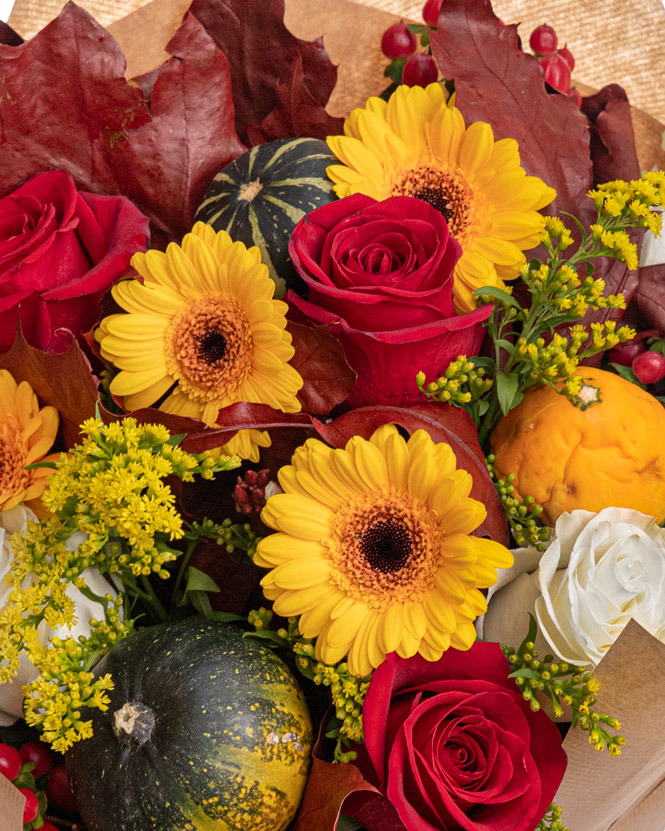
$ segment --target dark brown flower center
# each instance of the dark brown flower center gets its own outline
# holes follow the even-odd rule
[[[412,541],[411,536],[403,524],[393,519],[384,519],[376,522],[359,536],[359,548],[370,566],[374,569],[386,574],[397,572],[405,566],[412,552]]]
[[[430,204],[443,215],[449,227],[451,235],[459,241],[472,221],[473,194],[469,185],[460,173],[423,165],[407,172],[403,179],[393,187],[392,195],[402,195],[417,198]]]
[[[215,331],[209,331],[204,334],[200,340],[198,346],[198,354],[201,360],[208,364],[212,364],[224,358],[227,350],[227,340],[221,332]]]

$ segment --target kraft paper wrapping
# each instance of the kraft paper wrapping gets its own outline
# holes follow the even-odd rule
[[[596,673],[601,681],[600,706],[623,721],[627,744],[619,760],[594,751],[581,731],[571,731],[564,744],[569,757],[568,770],[555,801],[564,808],[563,820],[575,831],[665,831],[665,744],[662,739],[665,708],[661,679],[665,678],[665,647],[634,623],[630,624],[599,666]],[[644,0],[638,10],[620,0],[606,0],[602,3],[581,0],[495,0],[494,8],[504,21],[521,20],[523,38],[540,22],[550,22],[577,57],[575,75],[597,88],[614,80],[626,88],[634,107],[634,119],[642,167],[665,166],[661,143],[665,109],[665,86],[662,75],[665,12],[659,0]],[[424,0],[286,0],[286,23],[296,36],[309,40],[322,34],[332,60],[339,65],[339,82],[328,109],[332,114],[344,115],[384,86],[383,70],[386,64],[378,49],[380,34],[399,16],[419,21]],[[155,0],[147,5],[141,0],[82,0],[81,4],[111,31],[126,52],[129,78],[152,69],[165,59],[164,47],[187,9],[189,0]],[[60,12],[62,0],[17,0],[9,24],[24,37],[30,37]],[[22,831],[23,796],[0,775],[0,830]]]

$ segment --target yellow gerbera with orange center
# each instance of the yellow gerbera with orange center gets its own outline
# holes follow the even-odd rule
[[[515,278],[525,260],[523,250],[537,247],[545,219],[537,212],[555,199],[555,191],[536,176],[527,176],[521,165],[517,141],[509,138],[496,141],[489,123],[477,122],[466,128],[461,112],[446,101],[443,87],[431,83],[427,88],[400,86],[387,102],[377,97],[368,98],[365,108],[354,109],[344,125],[345,136],[328,137],[328,145],[343,164],[327,167],[338,197],[362,192],[380,201],[392,195],[408,195],[430,202],[444,215],[453,237],[462,245],[463,254],[455,269],[454,302],[459,313],[476,308],[472,292],[483,286],[504,287],[503,280]]]
[[[449,444],[435,444],[426,432],[418,429],[406,442],[392,424],[377,429],[368,441],[354,436],[343,449],[333,449],[312,438],[295,451],[291,465],[280,469],[279,482],[284,492],[270,497],[260,516],[265,524],[279,532],[260,540],[254,562],[271,570],[262,580],[263,590],[278,615],[300,616],[299,629],[305,637],[316,638],[316,658],[332,665],[348,654],[349,671],[362,677],[381,664],[388,653],[395,651],[404,658],[419,653],[428,660],[437,661],[449,646],[468,650],[475,640],[474,619],[486,610],[486,601],[479,589],[493,585],[497,578],[496,568],[512,565],[512,554],[499,543],[470,535],[487,516],[483,504],[469,497],[473,479],[467,471],[456,468],[456,459]]]
[[[143,280],[126,280],[112,287],[113,298],[128,313],[106,316],[96,333],[102,356],[121,370],[111,382],[111,392],[123,397],[128,409],[147,407],[166,396],[158,408],[174,414],[202,419],[207,425],[215,425],[220,409],[238,402],[265,404],[291,414],[301,408],[296,396],[304,381],[289,362],[295,352],[286,328],[286,304],[274,299],[274,285],[257,249],[232,240],[226,231],[215,232],[212,227],[199,221],[179,245],[169,244],[165,253],[154,250],[133,255],[131,263]],[[241,430],[222,450],[258,462],[258,447],[270,445],[268,434],[255,430]]]
[[[51,471],[47,468],[25,470],[25,466],[42,461],[54,443],[58,428],[59,418],[57,410],[51,406],[40,408],[37,398],[30,385],[25,380],[18,384],[6,369],[0,371],[0,511],[9,510],[24,501],[41,514],[39,499],[46,486],[46,479]]]

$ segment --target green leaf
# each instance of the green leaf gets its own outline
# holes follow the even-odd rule
[[[247,622],[247,618],[230,612],[215,611],[213,614],[214,619],[224,623]]]
[[[576,216],[570,213],[561,210],[560,215],[566,217],[572,221],[577,228],[581,235],[582,245],[586,241],[587,237],[587,231],[583,225]]]
[[[489,369],[494,373],[495,363],[493,359],[488,357],[480,356],[472,356],[468,358],[468,359],[475,367]]]
[[[427,29],[426,30],[422,32],[421,36],[420,41],[422,47],[427,48],[429,45],[429,33]]]
[[[489,296],[509,305],[521,311],[522,308],[515,298],[514,298],[506,292],[494,286],[485,286],[473,291],[472,296],[476,298],[484,296]]]
[[[541,675],[535,671],[528,668],[522,668],[508,675],[508,678],[524,678],[537,680],[541,680]]]
[[[527,634],[520,645],[518,649],[518,653],[523,652],[528,642],[534,642],[537,634],[538,627],[537,622],[533,614],[529,612],[529,626]]]
[[[649,351],[654,351],[659,353],[665,355],[665,341],[659,339],[649,345]]]
[[[251,630],[243,633],[243,637],[254,638],[260,640],[267,641],[279,647],[289,647],[289,644],[287,640],[279,636],[276,631],[268,629],[261,630]]]
[[[190,591],[185,596],[196,610],[208,620],[215,620],[215,613],[212,609],[208,595],[205,591]]]
[[[188,434],[184,433],[180,434],[171,435],[169,439],[164,444],[170,445],[177,446],[184,438]]]
[[[206,573],[190,565],[187,572],[187,583],[185,589],[185,594],[195,591],[200,591],[218,593],[220,590],[215,581]]]
[[[497,371],[495,378],[495,384],[496,394],[503,414],[506,415],[512,407],[518,390],[519,382],[519,376],[516,374],[508,374],[502,371]]]
[[[389,78],[396,84],[400,84],[402,79],[402,74],[405,61],[405,58],[400,58],[394,60],[389,63],[384,72],[384,76]]]
[[[336,831],[363,831],[363,827],[353,818],[340,814],[336,827]]]
[[[477,411],[479,416],[483,416],[487,412],[489,408],[489,401],[486,399],[479,399],[477,402]]]
[[[416,34],[422,33],[427,31],[427,27],[422,24],[414,24],[412,23],[407,25],[408,30],[413,33]]]
[[[516,348],[513,343],[505,339],[496,339],[495,344],[499,346],[508,352],[512,356],[514,356],[516,352]]]
[[[23,466],[25,470],[30,470],[42,468],[53,469],[53,470],[57,469],[57,463],[50,461],[43,461]]]

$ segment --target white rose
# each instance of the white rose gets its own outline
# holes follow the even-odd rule
[[[552,651],[560,658],[572,664],[596,665],[632,617],[658,639],[665,642],[665,530],[659,527],[655,518],[630,509],[607,508],[598,513],[578,510],[560,515],[555,527],[555,538],[541,557],[537,570],[527,574],[534,561],[533,549],[515,553],[516,564],[527,561],[525,571],[491,598],[484,624],[484,637],[517,646],[526,632],[526,612],[535,611],[540,634],[548,644],[537,644],[539,650]]]
[[[25,530],[28,521],[38,521],[36,515],[22,503],[13,508],[0,512],[0,609],[4,606],[11,591],[11,586],[3,580],[11,569],[12,555],[10,540],[13,533]],[[39,674],[26,656],[21,656],[19,672],[10,682],[0,685],[0,727],[9,726],[23,715],[23,698],[21,686],[32,682]],[[71,628],[63,627],[51,629],[43,622],[38,629],[43,643],[47,643],[51,637],[57,636],[64,638],[70,636],[77,638],[90,632],[89,619],[103,617],[103,606],[88,599],[71,585],[67,590],[68,596],[74,601],[76,622]],[[109,584],[96,570],[86,570],[82,574],[88,588],[94,593],[102,596],[108,593],[115,595]],[[85,536],[78,531],[67,542],[67,549],[75,550]]]

